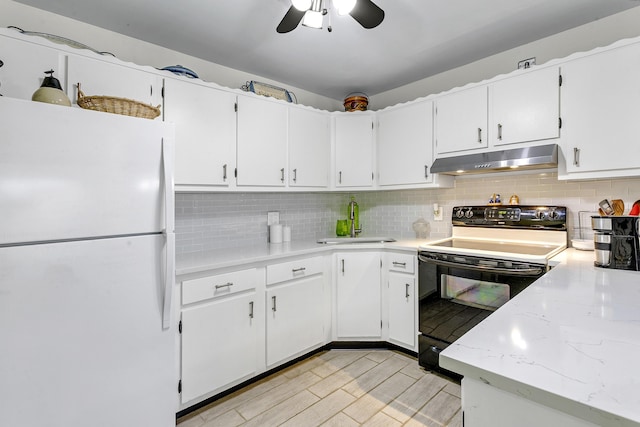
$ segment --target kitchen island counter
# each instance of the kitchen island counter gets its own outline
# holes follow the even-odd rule
[[[496,390],[505,397],[534,402],[532,408],[551,408],[551,413],[575,417],[579,423],[569,425],[640,426],[640,370],[636,367],[640,353],[640,272],[604,269],[593,267],[594,253],[568,249],[551,261],[556,267],[442,352],[439,359],[442,367],[463,375],[463,409],[465,405],[465,380],[470,379],[466,401],[470,404],[468,426],[479,425],[472,422],[477,401],[474,390]],[[507,406],[503,399],[491,409],[498,418]],[[509,425],[496,422],[491,425]]]

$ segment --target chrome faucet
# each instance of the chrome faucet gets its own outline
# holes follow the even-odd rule
[[[355,207],[357,206],[356,201],[352,199],[349,204],[349,218],[351,222],[350,229],[350,237],[355,238],[358,234],[362,232],[362,227],[358,228],[355,227]]]

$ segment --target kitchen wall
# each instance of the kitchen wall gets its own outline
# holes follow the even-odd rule
[[[556,58],[563,58],[575,52],[589,51],[597,47],[606,46],[618,40],[640,36],[640,6],[536,41],[535,41],[421,80],[372,96],[369,103],[370,108],[375,110],[430,94],[434,94],[473,82],[478,82],[495,76],[513,71],[517,66],[518,61],[536,56],[536,64],[542,64]]]
[[[0,27],[15,26],[27,31],[31,31],[49,33],[72,39],[98,50],[112,52],[121,60],[159,68],[171,65],[180,64],[195,71],[202,80],[216,83],[227,88],[239,88],[248,81],[256,80],[287,88],[295,94],[299,103],[331,111],[342,110],[342,101],[333,99],[282,83],[210,62],[188,55],[110,31],[72,19],[8,0],[0,0]]]
[[[454,188],[444,189],[362,192],[353,193],[360,207],[360,216],[365,235],[404,238],[414,237],[412,223],[422,216],[430,223],[430,238],[446,237],[451,233],[451,212],[453,205],[486,204],[493,193],[499,193],[505,201],[513,194],[518,194],[521,204],[550,204],[563,205],[569,208],[569,237],[577,236],[578,211],[595,211],[599,200],[619,198],[625,202],[627,213],[633,202],[640,199],[640,178],[611,180],[581,181],[558,181],[556,173],[478,175],[456,179]],[[180,193],[176,199],[176,222],[177,248],[179,253],[265,244],[267,239],[266,213],[271,210],[280,212],[281,222],[292,227],[292,240],[311,240],[335,235],[335,220],[347,217],[347,205],[352,193],[227,193],[216,194],[196,193]],[[444,209],[444,222],[433,222],[432,203],[439,203]]]

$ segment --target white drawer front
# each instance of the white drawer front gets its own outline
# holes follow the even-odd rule
[[[267,285],[318,274],[323,272],[323,257],[312,257],[298,260],[269,265],[266,270],[267,281]]]
[[[230,273],[183,281],[182,284],[182,301],[183,305],[218,297],[229,295],[255,288],[257,283],[257,269],[248,269]]]
[[[386,260],[386,270],[393,271],[404,272],[414,274],[414,262],[417,255],[410,254],[388,253],[385,258]]]

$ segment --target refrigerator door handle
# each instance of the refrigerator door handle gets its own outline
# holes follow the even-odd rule
[[[162,163],[164,190],[165,222],[165,227],[163,234],[165,237],[165,263],[164,292],[162,322],[162,328],[167,330],[170,326],[171,310],[173,289],[175,281],[175,237],[173,228],[174,222],[174,192],[173,169],[173,155],[172,147],[167,139],[163,137],[162,144]]]

